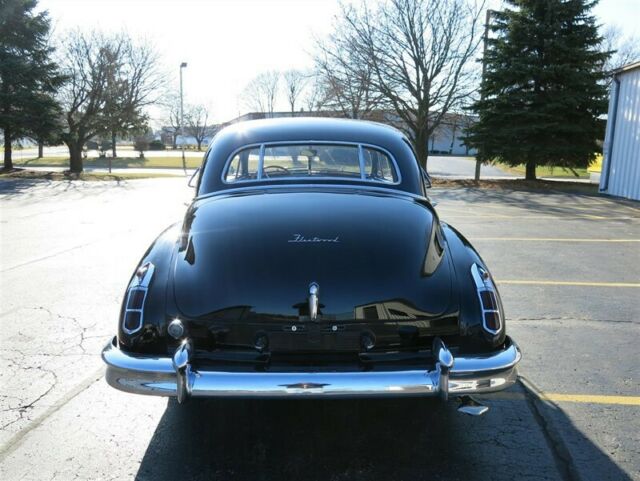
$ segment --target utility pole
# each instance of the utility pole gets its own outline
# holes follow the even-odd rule
[[[180,71],[179,69],[180,75],[180,128],[179,130],[182,137],[182,145],[181,143],[183,169],[186,176],[186,163],[184,147],[185,138],[184,137],[184,132],[183,103],[183,72],[182,74],[183,68],[187,68],[187,63],[183,61],[180,65]]]
[[[481,82],[483,85],[485,81],[486,67],[486,57],[488,41],[491,16],[494,10],[487,9],[486,14],[484,35],[483,42],[482,72]],[[480,180],[480,174],[482,162],[476,159],[475,174],[474,180],[477,182]],[[481,89],[481,100],[484,99],[484,91],[482,84]]]

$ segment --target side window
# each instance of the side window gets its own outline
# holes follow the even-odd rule
[[[227,183],[231,183],[244,180],[253,180],[257,178],[257,173],[259,161],[259,148],[246,149],[239,152],[232,158],[228,166],[228,170],[225,174],[225,180]]]
[[[394,183],[398,180],[396,171],[390,158],[384,152],[374,149],[365,147],[363,149],[364,159],[365,175],[367,179],[384,182]]]

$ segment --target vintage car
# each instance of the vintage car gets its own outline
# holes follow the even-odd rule
[[[107,380],[114,388],[133,393],[176,397],[180,403],[191,397],[358,397],[419,395],[463,398],[465,411],[476,413],[486,410],[465,396],[504,389],[514,383],[521,351],[506,334],[505,317],[499,293],[486,265],[468,241],[452,227],[440,220],[427,194],[430,179],[421,168],[407,138],[398,130],[372,122],[311,118],[246,121],[223,129],[212,140],[197,178],[196,194],[182,222],[166,229],[145,253],[129,281],[120,314],[117,336],[103,349]]]

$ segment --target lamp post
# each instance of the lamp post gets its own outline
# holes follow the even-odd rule
[[[481,82],[485,83],[486,67],[486,60],[487,48],[489,37],[489,30],[490,28],[491,16],[496,12],[488,8],[486,12],[485,28],[483,40],[483,48],[482,67]],[[474,179],[477,183],[480,179],[480,174],[482,162],[476,159],[476,163]],[[481,100],[484,99],[484,91],[481,87]]]
[[[182,138],[181,148],[182,152],[182,159],[183,169],[186,176],[186,164],[184,148],[184,141],[185,143],[183,125],[184,127],[183,108],[183,68],[187,68],[187,63],[183,61],[180,65],[180,71],[179,69],[180,75],[180,127],[179,131]]]

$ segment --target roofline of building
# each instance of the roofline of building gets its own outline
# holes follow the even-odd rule
[[[612,71],[612,74],[615,75],[625,72],[626,72],[640,68],[640,60],[630,63]]]

